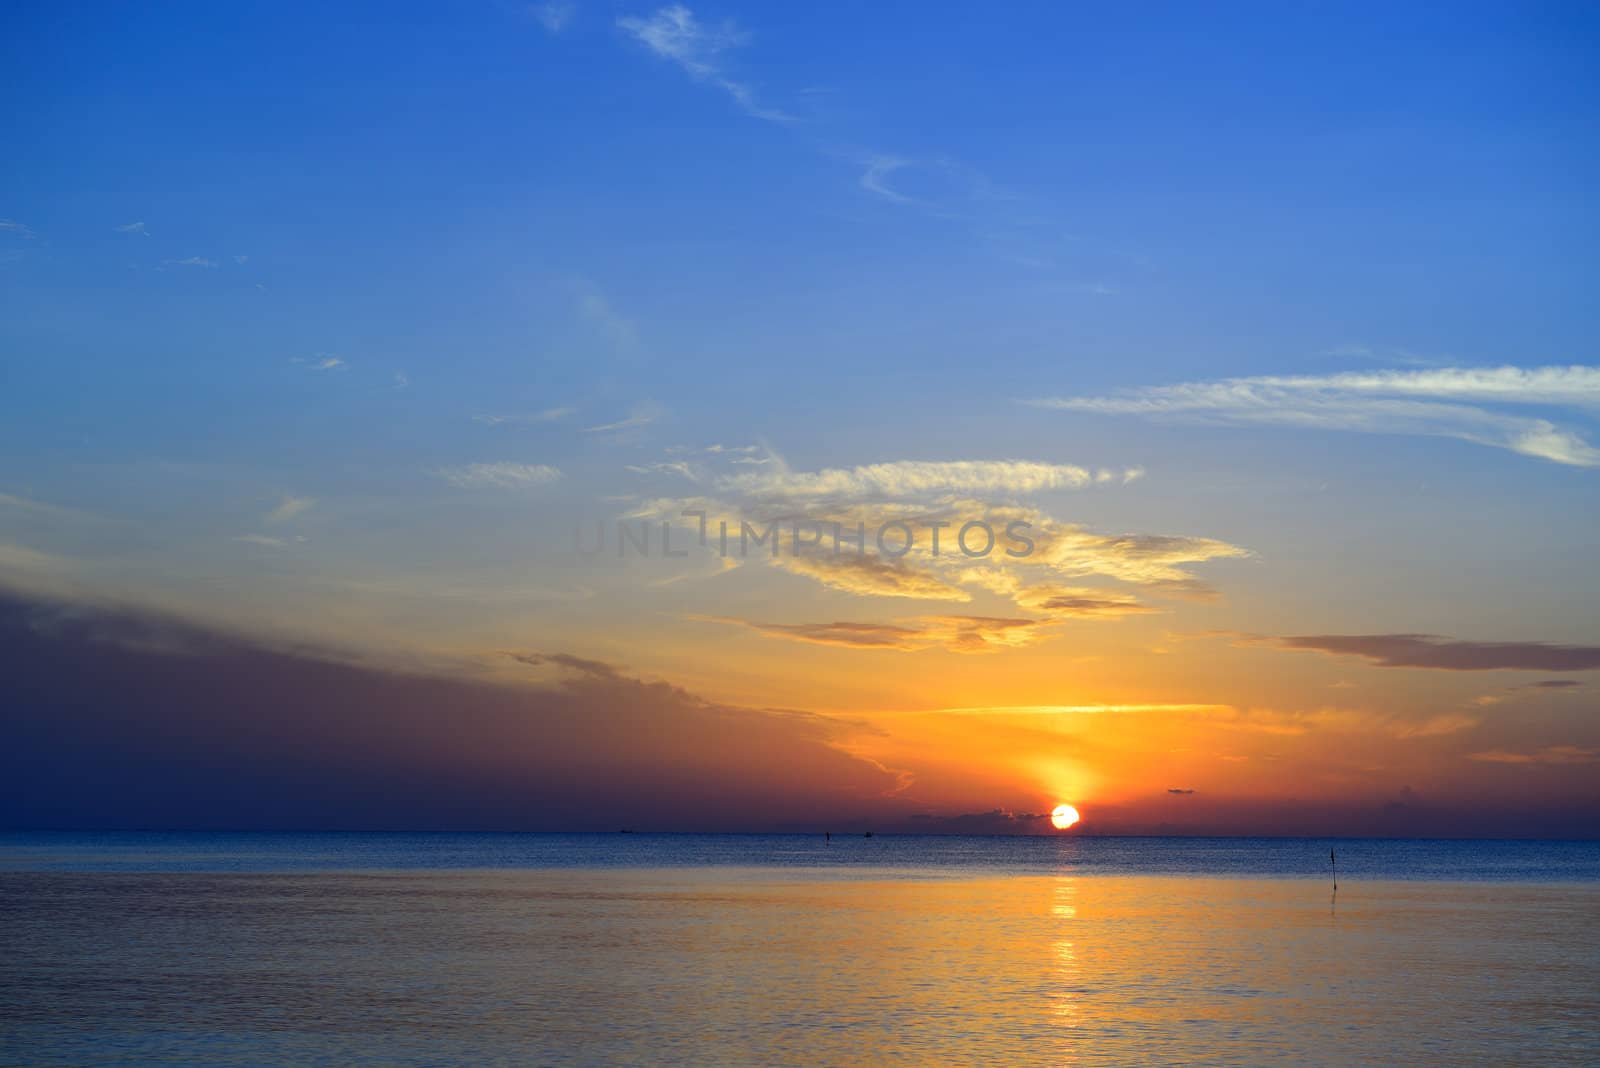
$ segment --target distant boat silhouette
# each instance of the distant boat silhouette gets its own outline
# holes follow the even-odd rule
[[[869,838],[873,837],[873,832],[868,831],[863,834],[863,838]]]

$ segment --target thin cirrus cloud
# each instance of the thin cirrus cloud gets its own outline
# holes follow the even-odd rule
[[[778,498],[794,500],[902,498],[936,493],[1025,494],[1060,489],[1080,489],[1097,482],[1129,482],[1143,475],[1140,469],[1098,473],[1076,465],[1007,460],[999,461],[899,461],[798,473],[777,462],[769,470],[725,476],[718,481],[719,488],[755,498]]]
[[[1057,410],[1188,420],[1233,425],[1271,425],[1315,429],[1446,437],[1473,442],[1560,464],[1583,467],[1600,467],[1600,452],[1576,430],[1508,408],[1534,406],[1591,413],[1600,408],[1600,367],[1574,365],[1539,367],[1457,368],[1343,373],[1323,376],[1260,376],[1152,387],[1099,396],[1039,398],[1025,403]]]
[[[551,0],[545,3],[533,5],[528,11],[550,34],[559,34],[570,25],[576,13],[576,6],[566,0]]]
[[[721,64],[720,55],[748,41],[748,35],[739,30],[730,22],[715,27],[702,24],[687,6],[676,4],[660,8],[648,17],[624,16],[617,19],[617,26],[658,56],[676,64],[697,81],[717,87],[731,97],[742,111],[753,117],[774,122],[791,122],[793,117],[781,111],[760,104],[750,86],[726,76]]]
[[[648,415],[638,415],[609,423],[583,428],[582,432],[586,434],[594,434],[616,432],[639,428],[651,424],[654,420],[654,416]]]
[[[1373,635],[1317,635],[1243,639],[1245,644],[1267,644],[1283,649],[1313,651],[1331,655],[1360,657],[1379,667],[1417,668],[1459,671],[1504,670],[1551,671],[1600,670],[1600,646],[1566,645],[1537,642],[1485,642],[1457,640],[1425,634],[1377,634]]]
[[[1512,765],[1567,765],[1600,763],[1600,749],[1571,746],[1549,746],[1536,750],[1524,752],[1499,749],[1468,754],[1468,759],[1479,762]]]
[[[559,421],[574,413],[575,409],[571,407],[561,406],[530,413],[518,414],[478,414],[471,417],[473,421],[484,425],[493,426],[549,423]]]
[[[901,157],[886,155],[873,155],[864,160],[864,169],[858,180],[860,187],[866,191],[897,204],[908,204],[917,203],[914,199],[893,188],[889,183],[889,179],[894,173],[911,165],[911,161]]]
[[[964,653],[983,653],[1024,646],[1035,642],[1048,621],[1021,618],[943,615],[921,617],[889,623],[839,621],[819,623],[782,624],[721,617],[701,617],[710,621],[743,626],[769,636],[814,644],[871,650],[886,650],[906,652],[935,648]]]
[[[1120,593],[1050,584],[1042,584],[1017,590],[1014,596],[1016,603],[1022,607],[1047,613],[1058,618],[1110,618],[1119,616],[1150,613],[1158,610],[1142,603],[1130,595]]]
[[[269,511],[264,518],[270,523],[280,523],[289,521],[311,509],[316,503],[313,498],[284,495],[279,504]]]
[[[441,468],[435,473],[455,486],[466,489],[499,489],[522,490],[535,488],[553,483],[562,477],[562,471],[550,465],[509,462],[491,462]]]

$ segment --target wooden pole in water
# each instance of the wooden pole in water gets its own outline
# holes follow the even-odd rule
[[[1334,850],[1330,849],[1330,864],[1332,869],[1333,889],[1337,891],[1337,877],[1336,856]]]

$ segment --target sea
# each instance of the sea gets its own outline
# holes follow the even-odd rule
[[[598,834],[0,833],[0,1065],[797,1065],[1600,1064],[1600,842],[1315,839]]]

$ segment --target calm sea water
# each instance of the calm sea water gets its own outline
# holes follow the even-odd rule
[[[1600,844],[1150,839],[841,838],[639,835],[0,835],[0,1065],[715,1065],[1414,1064],[1600,1064]],[[1338,894],[1328,877],[1328,848],[1339,851]]]
[[[822,872],[881,868],[916,873],[1025,874],[1144,874],[1330,878],[1330,851],[1336,851],[1339,872],[1349,879],[1560,882],[1600,880],[1600,841],[1562,842],[1356,839],[1128,838],[1073,836],[878,836],[630,834],[118,833],[0,833],[0,870],[279,872],[482,869],[750,867],[817,869]]]

